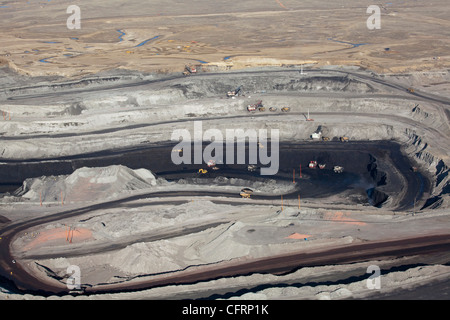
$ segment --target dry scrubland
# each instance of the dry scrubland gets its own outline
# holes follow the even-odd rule
[[[229,68],[237,69],[253,66],[310,63],[320,65],[356,65],[379,72],[401,72],[439,70],[448,67],[449,37],[448,5],[445,0],[433,1],[432,5],[420,1],[396,2],[381,5],[381,30],[368,30],[366,25],[368,4],[353,0],[325,1],[233,1],[221,2],[200,0],[190,4],[176,1],[135,1],[127,2],[115,0],[102,2],[80,1],[76,3],[81,8],[81,30],[69,30],[66,25],[68,2],[32,1],[28,3],[3,1],[3,5],[0,9],[1,40],[2,44],[1,61],[22,74],[35,76],[50,75],[76,77],[114,68],[152,72],[181,71],[186,63],[206,62],[224,69]]]

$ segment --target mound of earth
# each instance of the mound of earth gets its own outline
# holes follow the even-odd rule
[[[114,165],[112,166],[91,168],[85,167],[75,170],[71,175],[52,176],[29,179],[25,180],[21,188],[17,191],[17,195],[29,200],[46,202],[59,201],[86,201],[109,198],[113,198],[122,192],[150,188],[156,185],[156,178],[151,171],[144,169],[133,170],[121,165]]]

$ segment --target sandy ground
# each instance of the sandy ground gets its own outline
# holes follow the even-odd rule
[[[70,3],[32,1],[25,3],[4,1],[0,11],[2,34],[1,62],[24,74],[36,76],[44,75],[79,76],[115,68],[145,71],[182,71],[185,64],[192,63],[220,69],[241,68],[252,66],[311,63],[322,65],[357,65],[379,72],[399,72],[448,68],[449,37],[448,7],[445,0],[435,1],[431,4],[418,1],[380,4],[381,16],[381,30],[368,30],[366,23],[370,15],[366,13],[368,5],[356,0],[325,2],[287,0],[283,1],[231,1],[220,3],[202,0],[193,5],[171,1],[140,1],[126,2],[117,0],[105,2],[78,1],[77,5],[81,8],[81,29],[69,30],[66,23],[70,15],[65,12]]]

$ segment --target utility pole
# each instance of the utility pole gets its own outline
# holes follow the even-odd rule
[[[307,74],[303,72],[303,63],[301,66],[301,73],[299,74],[303,75],[305,75]]]

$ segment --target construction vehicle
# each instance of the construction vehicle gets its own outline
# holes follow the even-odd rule
[[[273,112],[277,111],[277,108],[275,107],[271,107],[270,106],[269,111]]]
[[[209,160],[207,163],[208,167],[214,167],[216,164],[215,160]]]
[[[317,161],[310,161],[309,165],[310,166],[308,167],[313,169],[317,167]]]
[[[322,141],[328,141],[331,139],[329,137],[323,136],[322,139]]]
[[[202,174],[206,174],[208,171],[204,169],[199,169],[199,171],[198,172]]]
[[[261,100],[259,101],[254,104],[249,105],[247,108],[247,109],[249,112],[254,111],[257,109],[263,108],[262,102]],[[262,111],[264,111],[263,109]]]
[[[326,165],[327,164],[319,164],[318,167],[319,165],[319,169],[324,169]]]
[[[251,164],[249,165],[248,166],[248,171],[253,172],[257,170],[258,169],[256,165]]]
[[[413,88],[409,88],[408,87],[407,92],[412,93],[416,92],[415,91]]]
[[[312,133],[311,138],[311,139],[316,140],[320,140],[322,138],[322,134],[319,130],[319,132],[316,132]]]
[[[254,105],[248,105],[247,109],[250,113],[251,112],[256,110],[256,106]]]
[[[241,89],[241,86],[238,87],[238,88],[233,91],[228,91],[227,93],[227,97],[233,97],[238,96],[239,93]]]
[[[284,112],[289,112],[290,110],[290,108],[288,107],[285,107],[281,108],[281,111]]]
[[[306,121],[314,121],[314,119],[310,118],[309,110],[308,109],[308,114],[306,118]]]
[[[188,65],[185,66],[185,72],[184,70],[183,75],[188,75],[197,73],[197,69],[196,66]]]
[[[240,195],[243,198],[250,198],[253,193],[253,190],[249,188],[245,188],[241,190]]]
[[[345,136],[341,137],[340,136],[340,141],[343,142],[348,142],[349,140],[349,138]]]
[[[264,112],[265,111],[265,107],[262,106],[257,109],[261,112]]]
[[[334,166],[333,171],[336,173],[342,173],[344,169],[343,167],[339,166]]]

